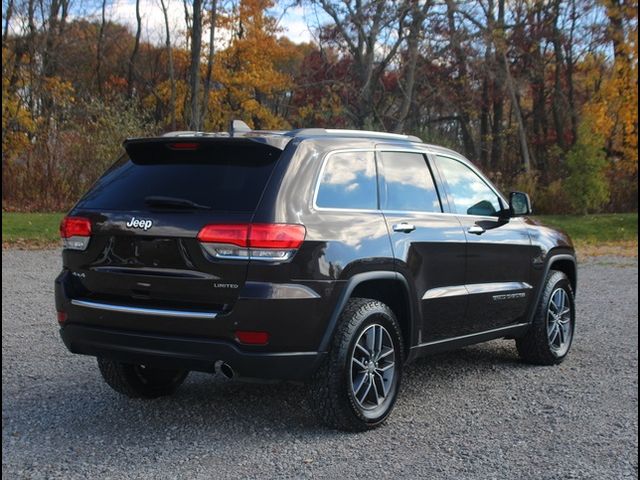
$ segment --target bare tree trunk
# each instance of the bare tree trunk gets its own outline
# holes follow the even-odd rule
[[[190,38],[191,24],[191,20],[188,7],[188,0],[183,0],[184,13],[185,17],[185,25],[187,34],[186,35],[186,43],[185,47],[188,52],[190,44],[190,42],[189,44]]]
[[[560,0],[555,0],[553,6],[553,20],[552,41],[554,49],[555,62],[554,85],[554,92],[552,106],[552,111],[554,123],[554,127],[556,131],[556,141],[558,145],[562,150],[566,150],[566,145],[564,137],[564,133],[562,113],[565,109],[562,92],[561,77],[562,71],[564,64],[560,34],[558,24],[560,13]]]
[[[531,159],[527,141],[525,127],[519,103],[517,96],[513,79],[511,75],[508,62],[505,54],[503,51],[507,88],[510,94],[512,104],[518,125],[518,134],[523,160],[523,166],[525,171],[528,172],[531,170]]]
[[[624,61],[628,61],[624,45],[625,35],[623,18],[619,13],[623,7],[623,4],[628,3],[624,0],[606,0],[602,2],[605,4],[607,16],[609,20],[608,35],[612,43],[614,51],[614,56],[616,61],[622,60]],[[637,6],[636,8],[636,16],[637,14]]]
[[[470,90],[468,87],[468,76],[466,55],[463,51],[460,35],[460,31],[457,29],[455,21],[456,3],[452,0],[446,0],[447,16],[451,48],[456,59],[457,67],[457,78],[458,88],[462,91],[461,100],[458,106],[459,114],[459,121],[461,133],[466,155],[470,158],[474,158],[477,154],[474,141],[471,132],[469,107],[470,97]]]
[[[160,0],[164,18],[166,34],[166,40],[165,42],[169,65],[169,73],[171,89],[170,107],[171,115],[171,129],[175,131],[176,129],[176,85],[174,68],[173,53],[171,43],[170,29],[168,15],[167,6],[163,0]]]
[[[97,45],[96,82],[97,81],[98,92],[101,98],[103,95],[103,84],[101,68],[102,67],[103,47],[104,34],[106,22],[106,6],[107,0],[102,0],[101,17],[101,21],[98,38]]]
[[[504,40],[500,39],[497,43],[494,37],[496,29],[504,32],[505,0],[498,0],[498,16],[497,25],[494,25],[493,13],[490,14],[488,35],[493,39],[495,50],[494,56],[495,60],[495,70],[493,110],[492,138],[491,161],[491,168],[499,168],[499,164],[502,159],[502,126],[504,111],[504,100],[503,96],[504,86],[504,76],[506,65],[504,65],[504,58],[501,52],[504,46],[498,43]]]
[[[546,175],[548,171],[546,167],[547,146],[546,143],[548,131],[546,112],[546,63],[544,60],[544,56],[542,40],[543,34],[536,34],[533,40],[533,44],[530,48],[530,64],[524,68],[530,72],[530,78],[532,101],[532,110],[533,132],[535,140],[535,145],[533,149],[536,162],[536,168]],[[538,6],[536,5],[533,19],[531,23],[532,27],[546,24],[543,5]]]
[[[571,3],[571,24],[566,52],[565,56],[567,65],[567,78],[568,98],[569,110],[571,122],[571,145],[573,146],[577,140],[578,118],[577,108],[575,103],[574,84],[574,80],[573,76],[574,70],[574,60],[573,55],[574,41],[574,37],[577,20],[576,1],[572,0]]]
[[[402,132],[405,128],[406,122],[412,105],[414,101],[415,79],[419,51],[420,39],[424,21],[428,11],[431,6],[431,1],[427,1],[421,9],[417,2],[412,4],[411,10],[412,14],[412,21],[407,39],[407,57],[406,80],[403,90],[403,99],[399,110],[398,119],[394,131],[398,133]]]
[[[193,5],[193,23],[191,39],[191,59],[189,71],[190,101],[189,127],[194,130],[200,130],[200,100],[199,96],[200,84],[200,68],[202,36],[202,0],[194,0]]]
[[[490,149],[489,144],[489,107],[490,103],[489,96],[489,69],[491,54],[491,42],[487,42],[485,53],[484,76],[482,85],[481,102],[480,125],[480,163],[484,168],[488,167]]]
[[[205,119],[208,112],[209,96],[211,90],[213,63],[214,63],[215,43],[215,29],[217,17],[217,0],[212,0],[210,14],[210,27],[209,48],[207,62],[207,67],[204,85],[204,90],[203,101],[200,125],[204,126]]]
[[[7,8],[5,12],[5,22],[3,35],[2,42],[4,46],[7,42],[9,31],[9,25],[13,14],[14,4],[14,0],[9,0],[8,3]]]
[[[129,60],[128,70],[127,85],[128,90],[127,92],[130,99],[133,95],[133,79],[135,70],[135,66],[140,44],[141,28],[140,0],[136,0],[136,33],[134,47],[131,56]]]

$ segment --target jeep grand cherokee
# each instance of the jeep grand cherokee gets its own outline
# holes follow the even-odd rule
[[[286,132],[252,131],[237,122],[235,131],[228,133],[175,132],[162,137],[126,140],[125,153],[75,205],[61,224],[63,269],[54,286],[62,340],[71,352],[95,356],[105,381],[118,392],[133,397],[152,398],[173,393],[191,370],[243,377],[308,382],[312,407],[319,419],[334,428],[363,431],[383,423],[393,409],[405,364],[427,354],[502,337],[514,339],[523,361],[545,365],[561,363],[571,347],[575,318],[576,262],[572,243],[566,235],[528,219],[531,209],[528,195],[515,191],[505,198],[474,165],[457,153],[410,136],[360,131],[305,129]]]

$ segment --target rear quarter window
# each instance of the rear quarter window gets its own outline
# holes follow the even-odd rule
[[[374,152],[338,152],[330,154],[325,161],[320,177],[316,199],[316,206],[322,208],[355,209],[377,209],[377,179]]]

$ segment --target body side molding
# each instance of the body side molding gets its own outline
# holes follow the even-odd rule
[[[533,288],[531,285],[525,282],[493,282],[491,283],[486,283],[458,285],[434,288],[426,291],[422,298],[424,300],[447,297],[477,294],[507,292],[512,291],[525,290]]]

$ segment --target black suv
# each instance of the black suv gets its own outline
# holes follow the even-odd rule
[[[64,269],[55,282],[56,305],[62,339],[71,352],[96,356],[101,373],[111,387],[127,396],[150,398],[173,393],[191,370],[221,373],[229,377],[309,381],[312,408],[327,425],[346,430],[364,430],[381,424],[393,409],[405,364],[423,355],[502,337],[514,339],[523,360],[548,366],[563,361],[571,345],[575,322],[576,259],[569,237],[526,218],[531,210],[528,195],[514,191],[507,200],[470,162],[457,153],[410,136],[362,131],[303,129],[286,132],[252,131],[238,122],[231,133],[174,132],[161,137],[125,140],[126,153],[103,175],[61,223]]]

